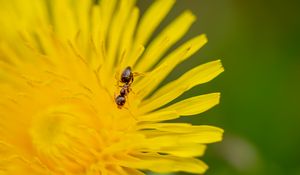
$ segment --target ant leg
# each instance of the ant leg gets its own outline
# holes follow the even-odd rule
[[[133,72],[133,76],[145,76],[149,73],[143,73],[137,72]]]

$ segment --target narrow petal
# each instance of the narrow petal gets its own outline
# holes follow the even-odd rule
[[[144,175],[146,174],[138,170],[134,169],[124,168],[124,169],[128,174],[129,175]]]
[[[150,121],[154,122],[153,121],[157,122],[161,121],[170,120],[175,118],[179,118],[179,116],[175,110],[168,110],[170,111],[165,111],[155,112],[139,116],[138,120],[141,122],[143,121],[152,122]]]
[[[94,0],[86,0],[84,1],[75,1],[74,4],[75,8],[73,9],[75,18],[78,25],[78,31],[76,32],[80,32],[77,36],[76,40],[77,39],[76,43],[77,45],[80,49],[80,51],[84,53],[85,56],[87,54],[89,45],[91,28],[91,12],[90,14],[91,7],[94,2]]]
[[[0,175],[7,175],[24,174],[39,175],[50,174],[51,172],[47,169],[45,165],[44,165],[36,158],[33,159],[35,160],[30,161],[19,155],[18,156],[18,151],[12,146],[0,140],[0,156],[1,154],[0,161]]]
[[[178,79],[172,82],[161,88],[152,96],[141,104],[141,109],[139,110],[147,112],[153,110],[162,106],[168,103],[193,87],[197,85],[205,83],[211,80],[224,71],[224,70],[220,61],[221,60],[217,60],[217,61],[210,62],[199,66],[189,71],[182,76]]]
[[[224,131],[220,128],[211,126],[202,125],[200,126],[196,126],[192,127],[189,132],[189,128],[186,128],[186,132],[179,133],[172,131],[147,130],[142,131],[149,138],[145,142],[144,144],[148,145],[148,146],[153,148],[164,147],[172,147],[181,145],[194,143],[203,144],[217,142],[221,140]],[[180,126],[178,130],[182,130]]]
[[[141,45],[145,46],[152,35],[154,31],[171,9],[175,2],[175,0],[156,0],[145,13],[141,19],[141,21],[137,29],[136,35],[134,40],[133,42],[134,46],[130,55],[131,58],[132,56],[133,55],[137,55],[137,53]],[[128,65],[133,66],[138,59],[138,58],[134,57],[129,60]]]
[[[107,47],[105,43],[107,43],[109,39],[109,33],[111,24],[114,20],[115,14],[114,14],[117,4],[117,0],[101,0],[99,4],[100,8],[101,26],[101,32],[102,36],[100,38],[102,38],[100,47],[103,53],[104,61],[103,65],[101,68],[101,72],[99,72],[99,73],[101,77],[101,83],[104,85],[106,85],[110,83],[111,82],[109,78],[109,77],[112,73],[111,72],[112,63],[114,62],[114,58],[108,58],[107,55]]]
[[[171,9],[175,2],[175,0],[156,0],[151,6],[145,13],[142,18],[137,30],[136,39],[135,43],[136,42],[141,45],[145,45],[150,37],[151,37],[152,33],[165,17]]]
[[[128,24],[127,18],[131,15],[130,13],[132,10],[135,3],[135,0],[120,0],[118,7],[115,12],[113,20],[112,19],[111,24],[109,32],[108,44],[107,57],[105,64],[113,73],[115,70],[115,63],[120,59],[117,57],[120,57],[122,53],[120,53],[120,48],[119,50],[120,44],[124,35],[124,32]]]
[[[126,54],[124,56],[122,55],[120,59],[120,66],[122,69],[130,64],[128,64],[128,63],[131,58],[130,55],[129,51],[132,49],[132,42],[135,30],[139,17],[139,10],[138,8],[134,8],[132,12],[130,17],[129,17],[128,21],[124,27],[124,33],[121,41],[120,48],[120,54]]]
[[[92,52],[91,54],[90,63],[91,67],[95,70],[98,70],[99,68],[102,64],[104,60],[104,38],[103,34],[104,30],[104,26],[100,25],[102,24],[101,11],[100,13],[101,8],[98,6],[93,6],[91,10],[91,26],[92,24],[91,31],[91,48]]]
[[[150,112],[149,114],[145,114],[140,116],[139,119],[141,121],[162,121],[175,119],[180,117],[181,116],[185,116],[198,114],[206,111],[219,103],[220,95],[220,93],[212,93],[210,94],[202,95],[193,97],[179,102],[170,106],[164,108],[157,111]],[[143,113],[143,110],[139,112]]]
[[[168,155],[150,154],[136,154],[135,156],[134,154],[135,160],[135,161],[128,160],[127,162],[123,161],[120,163],[125,165],[124,166],[141,169],[155,171],[153,172],[164,173],[175,172],[184,171],[190,173],[196,173],[200,174],[204,173],[207,169],[208,168],[206,164],[200,160],[193,158],[179,158],[175,156]]]
[[[220,97],[220,93],[212,93],[210,94],[202,95],[194,97],[184,100],[172,105],[160,110],[161,111],[171,111],[175,110],[180,116],[185,116],[198,114],[204,112],[209,109],[218,104],[219,102]]]
[[[102,20],[100,21],[102,22],[101,25],[103,29],[103,36],[105,39],[103,40],[106,40],[108,35],[110,24],[113,18],[113,14],[115,9],[116,4],[116,0],[101,0],[99,6],[101,7],[100,11]]]
[[[135,82],[134,87],[135,91],[137,91],[137,92],[141,98],[145,97],[155,89],[159,84],[174,68],[177,65],[188,58],[197,51],[207,42],[207,37],[203,34],[202,34],[188,41],[179,47],[174,51],[164,58],[157,68],[149,73],[140,81]]]
[[[0,162],[0,175],[12,175],[21,174],[40,175],[48,175],[54,173],[52,172],[51,172],[43,166],[39,164],[41,162],[30,162],[20,157],[11,157],[6,160]]]
[[[189,133],[205,131],[213,129],[217,129],[219,132],[219,128],[217,128],[210,126],[204,125],[196,126],[189,123],[149,123],[144,123],[146,124],[142,124],[137,128],[142,129],[154,129],[160,131],[170,132],[175,133]]]
[[[53,11],[53,17],[54,29],[59,36],[59,37],[64,39],[69,38],[67,39],[73,38],[75,37],[77,32],[78,32],[78,27],[76,22],[76,18],[73,12],[73,10],[70,3],[68,1],[54,0],[52,1],[50,1],[51,7],[50,7]]]
[[[138,71],[141,72],[145,72],[149,70],[154,64],[158,62],[160,58],[164,55],[167,50],[180,39],[181,39],[188,30],[192,24],[195,20],[195,16],[189,11],[186,11],[178,17],[168,26],[152,41],[146,50],[143,56],[139,61],[135,68],[137,72]]]
[[[185,144],[183,145],[179,145],[171,147],[163,147],[157,150],[152,150],[161,153],[167,154],[179,157],[197,157],[201,156],[205,153],[206,147],[205,145],[201,144]]]
[[[9,43],[14,42],[18,42],[19,32],[25,30],[31,31],[35,29],[35,27],[39,26],[42,24],[48,24],[50,20],[49,19],[49,14],[46,6],[45,5],[45,1],[35,0],[31,0],[29,4],[27,1],[21,0],[15,0],[13,1],[1,1],[0,14],[0,22],[1,26],[0,30],[1,34],[0,39],[5,39]]]

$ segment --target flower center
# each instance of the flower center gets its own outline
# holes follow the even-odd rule
[[[32,139],[32,143],[37,151],[39,158],[49,167],[53,170],[64,173],[65,172],[69,172],[78,173],[83,172],[94,163],[98,161],[97,159],[101,151],[100,140],[96,133],[85,119],[89,117],[82,111],[78,107],[69,105],[62,105],[51,107],[39,113],[35,116],[33,118],[32,124],[30,132]]]

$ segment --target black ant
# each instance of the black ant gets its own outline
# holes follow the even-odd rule
[[[121,87],[120,94],[115,99],[115,103],[119,106],[117,107],[121,109],[125,104],[126,102],[126,97],[129,93],[131,90],[130,86],[132,83],[134,79],[134,72],[133,74],[130,65],[123,70],[123,71],[121,75],[121,79],[120,82],[123,83],[123,86],[119,86]]]
[[[127,66],[123,71],[120,78],[120,82],[124,84],[123,85],[118,87],[121,87],[120,93],[115,99],[115,103],[119,106],[117,107],[121,109],[124,106],[126,102],[126,98],[130,91],[131,91],[131,87],[130,87],[134,80],[134,76],[138,76],[143,75],[145,74],[134,72],[132,72],[132,70],[130,66]]]

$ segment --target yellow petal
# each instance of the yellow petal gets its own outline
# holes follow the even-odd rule
[[[124,57],[125,58],[120,58],[120,68],[122,69],[130,64],[128,64],[128,63],[131,58],[129,54],[130,54],[129,51],[130,51],[132,47],[132,43],[133,37],[138,20],[139,16],[139,10],[138,8],[134,8],[134,9],[132,12],[130,17],[129,18],[127,24],[126,22],[126,27],[124,27],[124,32],[121,43],[120,48],[120,54],[125,54]],[[135,57],[138,58],[139,56]]]
[[[200,160],[193,158],[179,158],[175,156],[168,155],[150,154],[137,154],[133,156],[137,159],[134,162],[129,160],[125,162],[123,161],[119,163],[123,164],[129,167],[147,170],[149,170],[160,173],[175,172],[184,171],[190,173],[196,173],[200,174],[204,173],[207,169],[208,168],[206,164]]]
[[[35,159],[30,161],[20,156],[18,151],[12,146],[2,141],[0,141],[0,156],[1,154],[0,161],[0,175],[9,175],[24,174],[41,175],[48,174],[51,172],[36,158],[32,158]]]
[[[217,142],[221,140],[224,131],[220,128],[211,126],[201,125],[202,126],[197,126],[190,128],[190,131],[188,127],[187,129],[185,130],[189,132],[181,133],[177,133],[173,131],[169,132],[165,132],[154,130],[144,130],[143,132],[148,137],[146,142],[144,143],[149,145],[149,147],[157,148],[158,147],[167,147],[179,145],[189,144],[194,143],[203,144]],[[181,130],[180,126],[178,130]]]
[[[0,175],[14,175],[21,174],[40,175],[48,175],[52,173],[46,168],[40,164],[41,163],[36,161],[34,162],[30,162],[20,157],[12,157],[8,159],[0,162]]]
[[[137,128],[140,129],[154,129],[160,131],[170,132],[175,133],[188,133],[206,131],[212,129],[217,129],[219,132],[219,128],[217,128],[209,126],[204,125],[196,126],[189,123],[149,123],[144,123],[146,124],[142,124]]]
[[[197,157],[201,156],[205,153],[206,147],[205,145],[201,144],[186,144],[182,145],[178,145],[173,147],[163,147],[157,150],[152,150],[161,153],[167,154],[179,157]]]
[[[108,38],[106,38],[108,35],[109,27],[113,17],[113,15],[115,8],[116,4],[116,0],[101,0],[99,4],[100,8],[101,7],[100,9],[101,23],[102,21],[101,25],[103,29],[103,35],[104,41]]]
[[[219,59],[216,61],[210,62],[199,66],[189,71],[180,77],[179,79],[175,80],[159,89],[159,90],[155,92],[155,94],[141,104],[141,109],[143,112],[143,110],[147,112],[153,110],[162,106],[166,104],[179,96],[193,87],[197,85],[205,83],[211,80],[224,71],[224,70]]]
[[[179,116],[175,110],[168,110],[170,111],[165,111],[155,112],[139,116],[138,119],[138,121],[146,121],[148,122],[153,121],[157,122],[159,121],[170,120],[175,118],[179,118]]]
[[[186,11],[178,17],[168,26],[152,41],[146,50],[144,54],[140,59],[136,66],[134,68],[136,71],[141,72],[145,72],[149,70],[154,64],[158,62],[162,55],[174,44],[185,34],[195,20],[195,16],[189,11]]]
[[[128,175],[144,175],[146,174],[142,172],[135,169],[124,168]]]
[[[140,45],[145,45],[150,37],[151,37],[152,33],[165,17],[171,9],[175,2],[175,0],[156,0],[151,6],[145,13],[142,18],[137,30],[136,39],[136,41],[134,41]]]
[[[133,84],[133,86],[135,90],[139,95],[142,98],[146,97],[149,93],[153,91],[159,84],[174,68],[174,67],[180,63],[185,60],[197,51],[207,42],[207,37],[203,34],[202,34],[188,41],[179,47],[174,51],[163,59],[162,63],[159,64],[156,69],[147,74],[141,81],[138,81]]]
[[[145,13],[141,19],[141,22],[140,22],[136,32],[136,36],[133,42],[134,46],[130,55],[131,58],[132,56],[133,55],[137,55],[136,53],[139,49],[141,45],[145,46],[152,35],[153,32],[165,17],[171,9],[175,2],[175,0],[156,0]],[[133,66],[138,59],[134,57],[129,60],[128,64],[129,66]]]
[[[50,1],[51,9],[53,10],[52,17],[53,17],[54,29],[59,36],[59,37],[64,39],[69,38],[67,39],[74,38],[75,38],[77,31],[78,27],[76,23],[76,19],[73,12],[71,5],[68,1],[54,0],[52,1]]]
[[[128,26],[128,17],[129,17],[135,3],[135,0],[120,0],[119,2],[118,9],[117,7],[115,12],[113,20],[111,22],[111,26],[110,26],[108,42],[107,58],[105,64],[105,66],[113,72],[115,71],[115,66],[113,65],[117,62],[123,53],[120,53],[121,50],[119,49],[121,40],[124,36],[124,33],[123,33]]]
[[[182,116],[193,115],[201,113],[211,108],[219,103],[220,95],[220,93],[212,93],[210,94],[202,95],[189,98],[189,99],[184,100],[172,105],[160,110],[161,111],[167,111],[171,110],[171,111],[175,110],[178,114]]]

